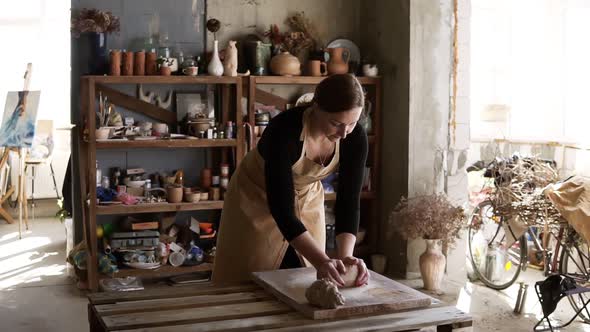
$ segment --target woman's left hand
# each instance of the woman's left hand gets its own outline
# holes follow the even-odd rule
[[[370,276],[367,268],[366,265],[362,259],[351,256],[349,256],[344,258],[343,257],[342,262],[346,265],[357,265],[358,267],[358,273],[357,278],[355,284],[356,287],[368,284],[369,278]]]

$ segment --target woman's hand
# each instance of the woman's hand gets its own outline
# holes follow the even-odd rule
[[[345,267],[343,261],[338,259],[330,259],[324,261],[316,266],[315,266],[317,273],[317,279],[327,278],[333,282],[339,287],[344,286],[344,281],[341,275],[345,273]]]
[[[358,273],[357,278],[355,284],[356,287],[368,284],[369,278],[370,276],[367,268],[363,260],[352,256],[348,256],[348,257],[343,258],[342,262],[346,265],[357,265],[358,267]]]

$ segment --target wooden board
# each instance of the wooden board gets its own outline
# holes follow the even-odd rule
[[[279,299],[308,317],[314,319],[330,319],[362,314],[379,314],[429,306],[431,304],[432,298],[411,288],[371,271],[369,285],[340,290],[345,299],[345,304],[335,309],[321,309],[310,305],[305,296],[305,291],[316,279],[316,272],[313,267],[308,268],[288,269],[253,273],[254,281],[273,294]]]

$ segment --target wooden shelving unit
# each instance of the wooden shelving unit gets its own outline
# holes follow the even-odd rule
[[[133,205],[121,205],[97,206],[97,215],[107,215],[128,214],[143,213],[166,212],[194,211],[201,210],[209,210],[222,209],[223,205],[223,200],[218,201],[205,201],[194,203],[149,203]]]
[[[219,85],[221,94],[221,122],[235,119],[237,130],[235,139],[177,139],[144,141],[132,140],[96,141],[95,130],[87,130],[87,136],[81,138],[80,168],[84,170],[82,175],[80,197],[82,202],[87,202],[83,207],[84,234],[88,249],[88,273],[89,285],[92,290],[98,290],[98,240],[96,236],[97,216],[143,213],[210,210],[223,208],[223,201],[206,201],[195,203],[159,203],[135,205],[131,206],[117,205],[102,206],[97,204],[95,187],[96,171],[95,166],[97,150],[215,148],[235,151],[236,165],[240,162],[246,153],[246,141],[241,103],[242,91],[246,90],[248,99],[248,114],[245,120],[254,127],[254,103],[260,96],[266,101],[275,101],[278,107],[284,109],[286,105],[280,98],[257,88],[258,85],[316,85],[326,77],[290,77],[270,76],[224,77],[199,76],[195,77],[179,76],[83,76],[81,80],[82,123],[86,124],[87,128],[95,128],[95,114],[98,92],[109,96],[109,100],[116,105],[172,125],[176,123],[175,114],[126,95],[110,86],[119,84],[186,85]],[[376,251],[378,229],[378,210],[380,159],[381,78],[373,78],[359,77],[359,81],[369,90],[368,96],[373,102],[373,132],[368,137],[370,147],[368,163],[371,167],[372,191],[361,193],[361,199],[364,213],[361,222],[367,229],[367,236],[364,242],[355,248],[355,254],[362,258]],[[193,272],[211,270],[212,264],[204,263],[196,266],[172,268],[169,264],[153,270],[122,268],[113,277],[137,276],[158,278]],[[325,201],[336,201],[337,194],[326,194]]]
[[[209,263],[203,263],[193,266],[186,266],[174,267],[170,265],[163,265],[158,268],[149,270],[128,268],[120,268],[118,272],[114,273],[113,277],[127,277],[129,276],[140,277],[157,278],[168,277],[176,275],[196,272],[211,271],[213,265]]]
[[[144,141],[138,140],[121,140],[99,141],[96,142],[96,149],[124,149],[147,148],[200,148],[223,147],[237,147],[237,139],[166,139],[164,140],[148,140]]]
[[[113,205],[103,206],[97,204],[95,185],[96,173],[95,167],[97,150],[120,149],[124,150],[141,149],[217,148],[235,151],[234,159],[238,165],[245,153],[243,122],[241,102],[242,96],[242,79],[238,77],[223,77],[201,76],[193,77],[179,76],[82,76],[81,83],[82,123],[86,123],[87,136],[81,138],[80,168],[85,171],[82,175],[80,197],[82,202],[87,202],[83,207],[84,234],[88,249],[88,278],[90,290],[98,290],[98,240],[96,234],[97,216],[106,215],[119,215],[141,213],[192,211],[221,209],[224,201],[204,201],[196,203],[162,203],[131,205]],[[234,120],[237,128],[236,139],[169,139],[147,140],[111,140],[97,141],[95,135],[95,112],[99,92],[108,97],[111,102],[118,106],[149,117],[157,121],[172,125],[176,125],[176,114],[122,93],[110,86],[119,84],[184,85],[218,85],[221,96],[220,122],[225,123],[229,120]],[[205,263],[195,266],[172,267],[169,264],[153,270],[122,268],[114,277],[134,276],[155,277],[171,276],[186,273],[211,270],[211,264]]]
[[[373,132],[368,133],[369,153],[367,162],[371,169],[371,192],[361,192],[361,205],[364,212],[361,216],[361,226],[367,228],[367,234],[363,243],[355,249],[355,254],[364,257],[376,252],[379,234],[379,186],[381,139],[381,77],[357,77],[359,81],[368,92],[367,97],[373,104],[371,115]],[[271,104],[282,110],[286,109],[287,101],[279,97],[260,89],[259,85],[271,86],[276,85],[318,85],[325,77],[307,77],[303,76],[295,77],[269,76],[251,76],[244,80],[244,89],[248,95],[248,122],[251,126],[255,126],[255,102],[260,102],[264,104]],[[325,201],[336,201],[337,193],[325,194]],[[258,143],[259,137],[254,142]]]

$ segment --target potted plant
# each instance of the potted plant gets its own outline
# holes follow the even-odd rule
[[[159,71],[160,75],[166,76],[170,76],[172,71],[172,67],[174,63],[174,59],[172,58],[167,58],[161,57],[156,60],[156,61],[159,66]]]
[[[106,74],[108,70],[107,51],[107,34],[120,31],[120,21],[112,12],[93,9],[84,8],[77,11],[73,11],[71,21],[71,31],[74,37],[80,39],[79,44],[81,61],[87,61],[88,73],[98,75]]]
[[[459,237],[460,231],[463,227],[465,218],[464,210],[451,204],[444,193],[407,198],[403,197],[393,210],[389,217],[390,224],[406,239],[422,238],[426,240],[427,249],[420,257],[420,268],[425,290],[439,291],[440,289],[446,263],[446,259],[441,250],[441,245],[451,247]]]

